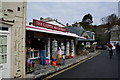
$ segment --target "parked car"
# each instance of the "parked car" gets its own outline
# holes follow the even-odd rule
[[[97,44],[96,49],[100,49],[105,50],[107,49],[107,45],[98,45]]]

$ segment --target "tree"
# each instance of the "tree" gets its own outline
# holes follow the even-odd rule
[[[108,21],[107,17],[103,17],[102,19],[101,17],[101,21],[103,25],[107,24],[108,22]]]
[[[107,25],[108,25],[109,29],[110,28],[117,23],[118,19],[119,18],[115,15],[117,14],[112,14],[106,17],[101,18],[102,24]]]
[[[91,14],[87,14],[83,17],[82,22],[86,22],[84,23],[89,24],[93,23],[92,17],[93,18]]]
[[[109,44],[110,43],[111,35],[111,30],[110,29],[117,23],[118,19],[119,18],[115,15],[117,14],[112,14],[106,17],[101,18],[101,20],[103,24],[103,25],[107,26],[107,30],[105,31],[108,36],[107,35],[106,39],[109,39],[107,40]]]
[[[91,25],[93,22],[93,18],[91,14],[85,14],[87,15],[83,16],[82,22],[79,22],[80,25],[86,30],[90,30],[91,29]]]
[[[108,19],[108,24],[109,22],[112,26],[115,25],[116,21],[117,23],[118,17],[115,15],[117,14],[112,14],[107,17]]]

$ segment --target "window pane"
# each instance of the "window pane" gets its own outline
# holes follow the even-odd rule
[[[7,62],[7,36],[5,35],[0,35],[0,64],[3,64]]]
[[[1,35],[0,38],[0,44],[7,44],[7,36],[5,36]]]
[[[0,34],[0,45],[2,42],[2,38]]]
[[[3,36],[3,44],[7,44],[7,36]]]
[[[2,63],[4,63],[4,55],[2,55]]]
[[[7,46],[5,45],[3,46],[2,47],[2,53],[5,54],[7,53]]]
[[[2,64],[2,55],[0,55],[0,64]]]
[[[7,61],[7,55],[4,55],[4,63],[8,62]]]
[[[6,27],[0,27],[0,30],[7,31],[8,31],[8,28]]]
[[[2,46],[0,44],[0,56],[2,53]]]

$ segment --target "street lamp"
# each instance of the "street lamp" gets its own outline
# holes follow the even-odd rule
[[[111,30],[109,30],[108,33],[108,40],[109,38],[108,43],[110,43],[111,35]]]
[[[110,25],[109,21],[107,25],[108,25],[108,44],[110,44],[111,34]]]

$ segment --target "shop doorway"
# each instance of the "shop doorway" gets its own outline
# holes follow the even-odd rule
[[[9,58],[10,54],[8,53],[11,51],[8,50],[10,45],[7,45],[10,43],[9,40],[10,42],[9,37],[9,32],[8,34],[6,30],[4,34],[4,32],[1,27],[0,29],[0,80],[3,78],[9,78],[10,76],[9,72],[10,74],[10,68],[9,70],[10,66],[10,61],[9,63],[10,59]]]

